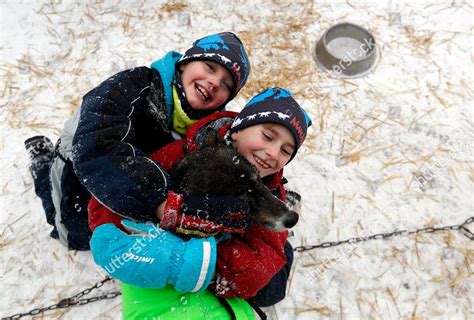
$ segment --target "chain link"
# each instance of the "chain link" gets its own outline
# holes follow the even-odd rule
[[[345,240],[340,241],[326,242],[321,243],[317,245],[303,246],[294,247],[294,251],[298,252],[302,252],[319,248],[327,248],[337,246],[348,243],[351,244],[372,240],[385,239],[397,236],[406,236],[414,234],[433,233],[438,231],[459,230],[463,231],[463,234],[471,240],[474,240],[474,236],[473,232],[468,229],[467,225],[474,222],[474,217],[469,217],[464,223],[457,225],[446,226],[438,227],[427,227],[409,231],[409,230],[394,231],[394,232],[376,234],[365,237],[356,237]]]
[[[91,287],[86,289],[71,297],[63,299],[57,303],[43,308],[39,308],[33,309],[28,312],[15,314],[7,317],[3,317],[2,320],[18,319],[27,316],[33,316],[47,311],[59,309],[66,308],[77,305],[83,305],[97,301],[107,299],[112,299],[122,294],[118,291],[110,292],[102,295],[88,298],[78,299],[88,294],[92,291],[98,288],[103,286],[108,281],[113,280],[108,276],[99,282],[98,282]]]

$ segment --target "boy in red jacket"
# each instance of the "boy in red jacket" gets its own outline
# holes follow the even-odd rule
[[[215,242],[212,237],[201,239],[193,239],[187,243],[183,240],[184,246],[193,246],[193,250],[200,250],[199,241],[211,248],[206,260],[201,252],[193,256],[186,247],[180,256],[164,259],[160,256],[168,238],[164,238],[165,232],[157,231],[158,235],[145,246],[135,250],[137,229],[143,231],[148,228],[135,223],[123,223],[120,216],[111,212],[93,198],[89,205],[89,223],[94,233],[91,240],[91,248],[95,261],[104,268],[114,277],[124,282],[138,287],[159,288],[169,283],[182,292],[205,290],[215,272],[216,280],[211,286],[216,295],[227,298],[235,297],[248,299],[255,296],[286,264],[285,247],[287,232],[274,232],[257,225],[252,225],[246,229],[227,224],[224,212],[219,216],[216,209],[207,211],[214,198],[210,195],[205,196],[212,201],[204,201],[200,204],[196,195],[181,195],[170,192],[163,206],[163,213],[160,217],[160,226],[165,229],[174,231],[200,229],[204,220],[214,226],[213,231],[238,231],[230,239],[220,242],[217,248],[217,256],[213,253]],[[307,129],[311,123],[309,117],[291,96],[289,91],[279,88],[271,88],[254,97],[238,115],[232,112],[223,112],[206,117],[191,127],[188,131],[185,139],[170,144],[149,156],[167,170],[184,156],[184,150],[193,151],[199,148],[199,137],[209,128],[216,130],[229,145],[233,147],[252,164],[258,169],[261,177],[272,192],[285,202],[285,191],[282,184],[283,167],[293,158],[306,137]],[[111,271],[110,264],[111,258],[123,255],[130,256],[133,250],[134,260]],[[139,262],[144,261],[156,264],[156,269],[148,267],[144,269]],[[192,269],[200,270],[193,281]],[[176,252],[175,247],[169,247],[165,252]],[[128,235],[117,228],[133,233]],[[173,238],[171,242],[175,243],[178,238]],[[148,229],[150,237],[153,230]],[[145,271],[154,274],[142,274]],[[196,218],[199,214],[198,224]]]

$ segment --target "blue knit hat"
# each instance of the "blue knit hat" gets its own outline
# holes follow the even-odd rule
[[[297,151],[304,141],[307,133],[307,129],[312,123],[308,115],[293,98],[291,92],[287,89],[275,87],[276,88],[270,88],[255,96],[244,108],[238,115],[233,122],[231,126],[230,133],[232,133],[250,126],[263,123],[275,123],[280,124],[289,129],[295,140],[295,149],[289,161],[293,159]]]
[[[230,101],[234,97],[235,97],[246,82],[251,69],[244,46],[240,39],[234,34],[230,32],[225,32],[207,36],[194,42],[192,47],[186,51],[178,63],[179,64],[196,60],[207,60],[217,62],[228,70],[234,79],[235,85],[234,91],[226,102]]]

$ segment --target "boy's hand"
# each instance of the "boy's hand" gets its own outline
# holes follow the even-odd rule
[[[185,234],[195,237],[206,237],[214,235],[220,232],[237,233],[244,233],[248,224],[247,217],[249,210],[247,203],[238,197],[225,195],[218,196],[202,194],[178,194],[170,192],[167,198],[163,216],[160,225],[163,229],[171,230],[181,234]]]

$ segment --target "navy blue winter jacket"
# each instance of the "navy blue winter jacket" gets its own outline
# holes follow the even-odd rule
[[[155,213],[156,207],[165,199],[168,192],[169,176],[153,161],[147,155],[174,140],[167,122],[172,113],[171,90],[171,81],[175,71],[175,64],[181,55],[175,52],[170,52],[162,59],[160,73],[154,68],[140,67],[120,72],[105,81],[84,96],[80,112],[80,119],[73,141],[73,159],[74,169],[82,184],[102,203],[114,212],[137,221],[149,221],[158,222]]]

